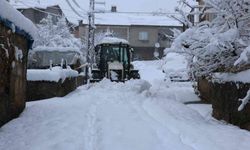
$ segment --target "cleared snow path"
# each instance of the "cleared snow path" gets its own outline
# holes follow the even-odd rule
[[[198,109],[183,104],[182,102],[198,100],[193,91],[190,83],[177,83],[161,82],[164,76],[158,68],[153,66],[159,66],[158,62],[137,62],[136,67],[141,68],[142,78],[146,80],[137,80],[124,83],[113,83],[107,80],[94,84],[88,89],[84,86],[79,88],[75,91],[63,98],[57,98],[36,102],[30,102],[21,117],[12,121],[0,129],[0,150],[103,150],[212,150],[245,150],[250,149],[250,132],[223,123],[201,114],[206,114],[208,113],[200,111],[204,107]]]

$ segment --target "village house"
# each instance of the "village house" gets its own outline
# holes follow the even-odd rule
[[[49,15],[51,15],[53,20],[53,23],[56,23],[58,20],[58,18],[65,17],[65,18],[70,29],[73,34],[75,30],[76,24],[72,23],[65,15],[65,11],[57,4],[51,5],[37,6],[40,4],[38,3],[34,3],[37,5],[26,5],[22,3],[18,2],[12,2],[11,4],[27,18],[31,20],[34,24],[38,24],[42,21],[41,20],[45,18]]]
[[[107,32],[108,31],[113,33],[117,37],[122,38],[127,40],[134,49],[134,60],[150,60],[155,59],[155,53],[160,59],[163,55],[163,50],[166,48],[171,46],[171,41],[166,35],[173,35],[172,29],[182,30],[183,26],[178,21],[173,19],[166,16],[161,16],[149,13],[148,14],[138,13],[123,13],[117,12],[116,7],[112,7],[111,12],[99,13],[96,14],[95,18],[96,32],[95,30],[96,35]],[[84,21],[80,21],[78,29],[77,36],[82,38],[86,38],[88,34],[88,27],[87,20],[82,20]]]
[[[53,21],[55,22],[58,20],[55,18],[60,17],[64,14],[63,13],[61,9],[58,5],[52,5],[54,6],[49,6],[44,8],[34,7],[18,7],[18,9],[17,10],[21,12],[24,16],[28,18],[35,24],[39,24],[42,19],[46,18],[49,13],[52,17],[53,15]]]
[[[82,18],[75,14],[75,13],[70,6],[65,2],[67,1],[61,2],[47,0],[42,2],[38,1],[31,1],[27,2],[23,1],[10,0],[10,4],[19,11],[26,17],[31,20],[34,24],[38,24],[42,21],[41,20],[45,18],[49,15],[53,17],[53,23],[56,23],[60,17],[65,17],[67,23],[69,27],[72,34],[77,34],[75,33],[77,26],[78,28],[78,23],[80,19]]]
[[[0,126],[13,118],[17,117],[21,113],[25,107],[26,93],[26,80],[27,64],[28,52],[32,45],[35,32],[36,28],[30,20],[25,17],[8,3],[5,1],[0,1]]]

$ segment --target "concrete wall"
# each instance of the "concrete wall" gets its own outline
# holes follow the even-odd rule
[[[1,43],[0,50],[0,126],[13,118],[17,117],[22,112],[25,107],[26,91],[26,75],[27,65],[28,47],[28,42],[25,38],[14,33],[8,28],[6,28],[0,21],[0,45]],[[23,57],[18,57],[20,58],[15,57],[15,49],[22,51]]]

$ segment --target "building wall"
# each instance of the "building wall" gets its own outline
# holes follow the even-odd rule
[[[11,119],[17,117],[23,110],[25,106],[26,92],[26,75],[27,65],[28,45],[28,41],[22,36],[13,33],[10,29],[6,27],[0,22],[0,42],[1,46],[0,47],[0,126],[2,125]],[[22,57],[17,57],[17,50],[22,51]]]
[[[157,41],[158,37],[158,33],[157,28],[154,28],[146,26],[131,26],[130,33],[130,41],[129,41],[131,45],[131,46],[136,47],[150,47],[154,46],[154,45]],[[140,40],[139,38],[139,34],[141,33],[144,32],[148,34],[148,40]]]
[[[182,27],[168,26],[170,27],[164,26],[124,26],[118,25],[120,26],[108,25],[97,25],[96,32],[96,33],[100,33],[104,32],[109,31],[113,32],[116,37],[122,38],[128,40],[130,44],[134,49],[135,53],[135,59],[139,59],[144,60],[154,59],[154,55],[153,54],[155,50],[155,44],[158,43],[160,44],[159,52],[161,58],[163,55],[163,49],[164,49],[171,46],[171,42],[169,39],[165,38],[161,38],[160,34],[162,35],[166,34],[171,35],[172,33],[171,29],[176,28],[182,31]],[[76,32],[81,36],[79,37],[87,38],[88,29],[87,27],[89,26],[83,24],[79,26],[79,32]],[[141,40],[139,36],[141,32],[147,33],[148,37],[147,39]]]
[[[104,25],[102,26],[97,26],[96,33],[104,33],[108,31],[112,32],[114,35],[115,36],[120,38],[125,39],[129,41],[129,26],[116,26]]]

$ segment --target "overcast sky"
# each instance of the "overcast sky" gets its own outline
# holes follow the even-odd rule
[[[156,11],[161,8],[162,9],[172,12],[174,11],[174,7],[178,6],[177,5],[177,0],[106,0],[106,9],[110,8],[112,5],[116,5],[119,12],[120,11],[140,11],[144,12],[151,11]]]

